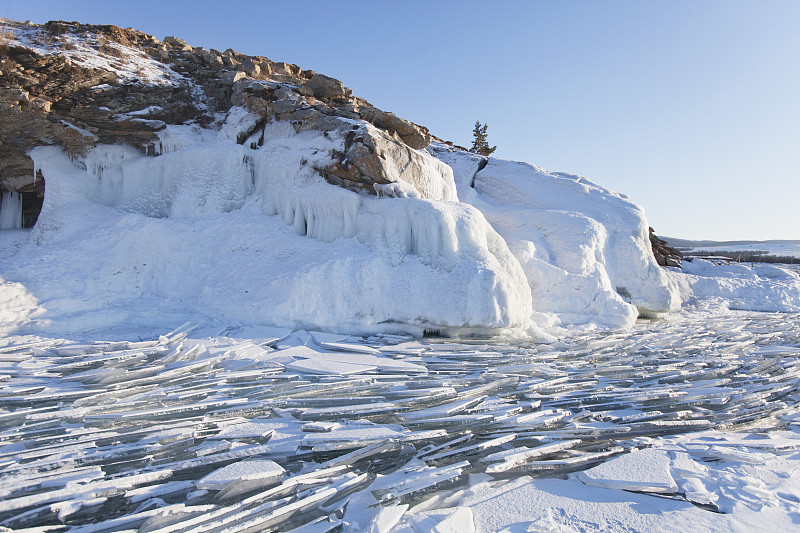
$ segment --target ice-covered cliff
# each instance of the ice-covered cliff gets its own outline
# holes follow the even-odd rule
[[[0,185],[2,189],[0,249],[0,328],[76,331],[105,327],[195,320],[266,324],[339,331],[495,331],[508,328],[541,336],[550,327],[581,324],[628,328],[638,316],[674,312],[710,282],[699,282],[700,268],[685,276],[658,266],[652,253],[644,211],[626,197],[576,176],[549,172],[526,164],[483,158],[432,139],[426,129],[371,106],[333,78],[264,58],[193,48],[175,37],[162,41],[133,30],[65,23],[36,26],[5,21],[14,36],[6,39],[0,74]],[[756,272],[741,284],[778,310],[800,310],[797,275]]]

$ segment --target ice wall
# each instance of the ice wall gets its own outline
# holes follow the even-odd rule
[[[548,172],[530,165],[483,158],[438,144],[428,148],[439,160],[422,151],[417,162],[434,190],[457,190],[458,200],[431,199],[411,181],[378,187],[379,196],[363,195],[328,183],[315,168],[325,168],[344,147],[338,132],[297,131],[288,123],[272,123],[252,134],[259,142],[235,142],[256,125],[253,116],[237,108],[211,130],[188,125],[165,128],[154,156],[126,146],[98,146],[82,157],[72,159],[57,147],[38,147],[30,153],[48,184],[41,215],[26,244],[7,246],[2,243],[0,299],[14,300],[13,313],[0,314],[0,327],[27,327],[65,333],[121,325],[148,325],[192,320],[229,325],[233,322],[352,332],[445,330],[494,331],[505,328],[547,335],[546,328],[573,325],[630,327],[639,315],[670,312],[683,304],[727,309],[800,310],[800,281],[796,275],[769,268],[715,270],[700,263],[688,265],[685,274],[658,267],[650,251],[647,224],[642,210],[627,198],[576,176]],[[17,200],[4,196],[0,217],[11,217]]]
[[[188,127],[172,127],[163,133],[158,156],[147,156],[128,146],[99,146],[80,159],[72,160],[56,147],[39,147],[30,153],[48,182],[47,196],[32,239],[41,245],[23,248],[3,267],[34,294],[52,328],[64,330],[185,317],[344,331],[407,330],[421,332],[423,328],[524,328],[532,314],[531,297],[522,269],[502,239],[476,208],[456,202],[361,195],[327,183],[313,168],[324,164],[343,143],[334,131],[327,136],[311,130],[296,133],[288,124],[268,124],[259,148],[236,144],[237,129],[250,127],[237,115],[214,135]],[[35,259],[47,255],[47,266]],[[437,168],[442,164],[425,154]]]
[[[0,230],[11,229],[17,229],[22,228],[22,197],[20,193],[14,192],[5,192],[0,198]]]

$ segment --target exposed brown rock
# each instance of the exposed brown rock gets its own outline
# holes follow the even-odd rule
[[[321,74],[314,74],[304,86],[312,91],[313,96],[320,98],[333,98],[350,96],[353,92],[344,86],[341,81],[335,79]]]
[[[654,230],[651,226],[649,229],[649,236],[654,257],[655,257],[658,264],[662,266],[668,266],[681,268],[683,254],[678,250],[668,245],[667,241],[661,239],[655,234]]]

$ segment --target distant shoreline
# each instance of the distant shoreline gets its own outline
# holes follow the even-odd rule
[[[664,237],[669,245],[683,252],[685,256],[707,256],[711,255],[725,257],[733,261],[744,262],[757,262],[794,264],[800,261],[800,240],[728,241],[692,240]]]

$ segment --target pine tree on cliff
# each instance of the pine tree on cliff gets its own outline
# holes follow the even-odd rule
[[[496,146],[490,147],[487,140],[487,132],[488,124],[481,124],[480,121],[476,121],[473,132],[474,138],[472,146],[469,151],[480,155],[487,156],[491,155],[496,150]]]

